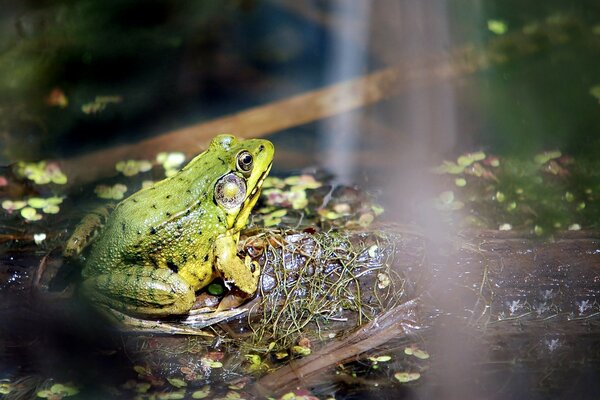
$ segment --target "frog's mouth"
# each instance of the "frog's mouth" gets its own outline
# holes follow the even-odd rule
[[[268,166],[262,173],[259,178],[256,184],[247,198],[245,202],[244,207],[245,208],[250,204],[252,204],[252,207],[256,202],[258,197],[264,181],[266,177],[269,173],[271,169],[272,165],[272,160],[271,162]]]

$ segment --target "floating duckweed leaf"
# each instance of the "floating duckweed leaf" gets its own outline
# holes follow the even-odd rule
[[[109,96],[96,96],[93,101],[82,105],[81,109],[84,114],[94,114],[98,113],[102,111],[106,108],[108,104],[116,104],[122,102],[122,97],[117,95],[111,95]]]
[[[16,210],[20,210],[21,209],[27,205],[27,202],[18,200],[17,201],[5,200],[2,203],[2,208],[11,213]]]
[[[430,355],[425,351],[421,349],[417,348],[415,350],[414,348],[412,355],[422,360],[429,359]]]
[[[380,215],[384,212],[384,208],[380,205],[376,204],[373,204],[371,207],[371,209],[375,215],[375,216],[379,216]]]
[[[277,360],[281,360],[287,358],[289,354],[286,352],[277,352],[276,354],[275,352],[275,357]]]
[[[291,350],[293,354],[296,354],[302,356],[307,356],[311,354],[311,349],[308,347],[307,347],[296,345],[297,346],[293,346]]]
[[[67,178],[60,169],[57,163],[48,163],[45,161],[41,161],[36,163],[32,163],[20,162],[15,165],[14,171],[16,175],[33,181],[37,184],[49,184],[47,183],[64,184],[67,182]]]
[[[20,213],[23,218],[30,221],[37,221],[42,219],[42,215],[38,214],[36,210],[34,208],[30,207],[26,207],[22,209],[21,209]]]
[[[541,226],[537,225],[535,225],[534,228],[534,233],[538,236],[542,236],[544,234],[544,230]]]
[[[365,213],[365,214],[360,215],[358,222],[360,226],[365,228],[369,226],[374,220],[374,218],[373,214],[369,213]]]
[[[165,392],[157,394],[157,399],[162,400],[175,400],[184,399],[186,394],[185,390],[180,390],[182,391],[170,392]]]
[[[0,394],[8,394],[13,390],[13,386],[12,383],[8,382],[0,382]]]
[[[273,217],[282,217],[286,215],[288,210],[282,209],[279,210],[273,211],[270,215]]]
[[[333,206],[333,210],[337,213],[345,215],[347,215],[351,213],[351,208],[349,204],[345,203],[339,203],[341,204],[336,204]]]
[[[589,91],[590,94],[594,97],[600,102],[600,85],[594,85],[596,86],[591,87]],[[600,25],[599,26],[600,28]]]
[[[51,204],[47,204],[42,210],[44,213],[49,214],[56,214],[60,211],[60,207],[56,205]]]
[[[36,245],[40,245],[46,238],[48,236],[44,233],[37,233],[33,235],[34,241]]]
[[[135,391],[138,393],[147,393],[150,388],[151,388],[151,384],[146,382],[140,382],[135,384]]]
[[[112,186],[104,185],[97,185],[94,191],[99,198],[108,199],[119,200],[123,198],[124,194],[127,190],[127,186],[120,184],[116,184]]]
[[[497,35],[502,35],[506,33],[508,29],[508,28],[505,22],[501,20],[495,20],[491,19],[487,21],[487,24],[488,30]]]
[[[57,399],[61,399],[65,397],[73,396],[79,393],[79,391],[76,387],[69,385],[57,383],[53,385],[48,389],[37,392],[37,396],[42,398]]]
[[[199,390],[193,392],[192,394],[192,398],[195,399],[202,399],[208,397],[210,394],[210,388],[207,386],[205,386]]]
[[[560,151],[548,151],[546,152],[541,153],[537,154],[534,158],[534,161],[538,164],[542,165],[551,160],[558,158],[562,155]]]
[[[402,383],[405,383],[417,380],[420,378],[420,373],[416,372],[398,372],[394,374],[395,379]]]
[[[318,397],[312,395],[309,391],[305,390],[297,390],[295,391],[286,393],[279,398],[279,400],[319,400]]]
[[[145,160],[127,160],[125,161],[119,161],[115,166],[116,170],[126,176],[132,176],[136,175],[141,172],[145,172],[149,171],[152,167],[152,162]]]
[[[571,192],[567,191],[564,196],[566,201],[570,202],[574,201],[575,197]]]
[[[370,357],[369,360],[375,363],[380,362],[387,362],[391,360],[392,359],[391,356],[385,355],[384,356]]]
[[[179,168],[186,158],[184,154],[180,152],[161,152],[156,156],[156,161],[161,164],[165,170],[165,175],[168,177],[172,176],[177,172]]]
[[[388,275],[383,273],[380,273],[377,275],[378,283],[377,285],[379,289],[383,289],[387,287],[388,287],[391,282],[391,281]]]
[[[285,184],[299,188],[306,189],[315,189],[321,187],[322,183],[317,181],[314,176],[307,174],[302,175],[291,176],[284,179]]]
[[[173,386],[179,388],[186,387],[187,385],[187,383],[183,380],[179,378],[167,378],[167,381]]]
[[[292,208],[295,209],[304,209],[308,204],[308,200],[305,191],[292,191],[290,194],[290,199],[292,203]]]
[[[58,205],[62,204],[63,200],[63,198],[61,197],[50,197],[46,199],[46,202],[51,205]]]
[[[455,181],[455,185],[459,187],[463,187],[467,185],[467,183],[466,179],[462,178],[456,178]]]
[[[506,200],[506,196],[502,192],[498,191],[495,196],[497,202],[504,202]]]
[[[511,201],[513,202],[508,203],[506,207],[506,210],[510,212],[511,211],[515,210],[517,206],[517,203],[515,201]]]
[[[280,189],[285,187],[285,183],[281,178],[275,177],[268,177],[264,180],[263,185],[263,189],[270,188],[278,188]]]
[[[143,366],[137,365],[133,367],[133,370],[140,375],[144,376],[151,375],[151,370]]]
[[[586,208],[586,204],[585,202],[581,202],[577,205],[576,209],[577,211],[581,211]]]
[[[285,209],[281,209],[273,211],[269,214],[265,215],[264,218],[263,222],[265,227],[270,227],[275,226],[281,223],[281,217],[285,216],[286,215],[288,211]]]
[[[448,161],[443,161],[442,165],[435,167],[432,171],[437,174],[446,174],[444,173],[453,174],[461,174],[464,170],[464,166],[458,165],[456,163]]]
[[[500,160],[498,157],[494,156],[489,156],[487,160],[487,164],[493,167],[499,167],[500,165]]]
[[[27,204],[31,207],[35,208],[40,209],[46,206],[47,205],[47,201],[44,199],[35,197],[33,198],[28,199]]]
[[[213,360],[207,357],[202,357],[200,361],[201,361],[201,364],[207,367],[214,368],[222,368],[223,364],[221,362]]]
[[[485,153],[481,152],[478,152],[474,153],[469,153],[459,156],[457,160],[457,164],[460,166],[465,167],[470,165],[477,161],[481,161],[482,160],[486,157]]]
[[[319,211],[318,209],[318,214],[325,218],[330,220],[334,220],[339,218],[342,216],[341,215],[333,211],[325,209],[320,209]]]
[[[425,351],[413,345],[414,346],[405,347],[404,352],[407,355],[411,355],[420,359],[425,360],[423,359],[427,359],[431,356]]]
[[[577,223],[570,225],[568,228],[568,230],[574,231],[578,231],[581,230],[581,226],[578,224]]]
[[[505,224],[501,224],[498,229],[501,231],[508,231],[512,230],[512,228],[511,224],[507,223],[503,223]]]

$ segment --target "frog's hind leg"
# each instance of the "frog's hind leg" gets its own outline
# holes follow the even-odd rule
[[[83,289],[86,296],[95,302],[126,313],[146,317],[160,317],[185,314],[191,309],[195,300],[195,293],[192,287],[180,276],[169,269],[139,266],[132,267],[91,277],[83,281]]]

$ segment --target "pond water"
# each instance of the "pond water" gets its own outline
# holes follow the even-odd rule
[[[405,333],[324,368],[325,381],[293,381],[317,398],[599,398],[599,362],[600,172],[600,4],[594,0],[529,2],[518,1],[318,0],[256,0],[188,2],[161,0],[151,2],[83,0],[78,2],[33,0],[3,5],[0,14],[0,293],[1,304],[0,393],[9,397],[90,398],[120,397],[163,398],[199,397],[210,383],[217,390],[205,396],[282,396],[251,385],[271,372],[257,366],[251,381],[240,383],[252,358],[235,346],[248,338],[245,322],[232,322],[228,338],[203,347],[196,340],[120,335],[92,313],[76,294],[60,292],[67,283],[78,280],[79,271],[63,267],[61,250],[78,220],[105,199],[117,200],[134,192],[148,180],[159,180],[205,149],[213,135],[226,132],[245,138],[263,137],[272,141],[276,150],[271,176],[295,178],[269,182],[251,226],[262,228],[283,227],[312,234],[361,229],[396,234],[407,254],[416,247],[421,261],[395,271],[410,283],[399,298],[418,297],[419,321]],[[271,348],[259,352],[271,368],[290,366]],[[327,320],[348,338],[360,323],[339,328],[340,316]],[[355,250],[376,258],[381,242]],[[181,359],[164,355],[184,352],[188,368],[181,371]],[[389,276],[370,275],[381,287]],[[404,352],[426,351],[424,360]],[[418,245],[406,243],[413,234],[421,238]],[[210,374],[216,363],[225,364],[223,371]],[[425,278],[411,280],[415,269]],[[161,366],[160,375],[148,368]]]

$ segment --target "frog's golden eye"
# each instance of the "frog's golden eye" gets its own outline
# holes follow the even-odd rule
[[[241,151],[237,156],[237,166],[238,170],[244,173],[246,173],[252,170],[253,164],[253,158],[251,153],[247,151]]]

